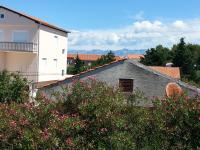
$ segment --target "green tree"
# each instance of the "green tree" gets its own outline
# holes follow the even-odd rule
[[[191,51],[188,49],[184,40],[184,38],[181,38],[179,44],[176,46],[174,46],[173,51],[174,49],[173,53],[174,51],[173,63],[176,67],[180,67],[181,69],[182,74],[188,76],[190,75],[193,69],[194,63],[192,59],[193,59],[193,57]]]
[[[76,74],[82,71],[82,69],[84,66],[84,62],[81,60],[80,59],[78,55],[78,53],[75,60],[75,63],[73,73]]]
[[[115,61],[115,54],[111,51],[109,51],[106,55],[102,55],[101,58],[100,58],[96,61],[92,63],[93,68],[95,66],[103,65],[109,63],[113,61]]]
[[[155,66],[165,66],[167,62],[170,62],[172,58],[172,53],[168,48],[161,46],[163,45],[160,45],[156,46],[156,48],[152,48],[148,50],[144,56],[145,57],[141,59],[141,63],[146,64],[144,65]]]

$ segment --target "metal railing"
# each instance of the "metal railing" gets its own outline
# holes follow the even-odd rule
[[[0,42],[0,51],[15,51],[30,52],[36,52],[38,51],[38,47],[37,44],[33,43],[19,42]]]

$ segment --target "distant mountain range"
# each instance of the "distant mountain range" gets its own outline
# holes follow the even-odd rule
[[[78,54],[76,53],[81,54],[97,54],[102,55],[106,54],[111,50],[70,50],[69,49],[68,54]],[[114,55],[121,56],[125,56],[129,54],[145,54],[146,50],[145,49],[137,50],[122,49],[120,50],[114,50],[112,51],[116,54]]]

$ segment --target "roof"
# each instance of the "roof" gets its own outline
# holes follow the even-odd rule
[[[180,79],[180,71],[179,67],[167,67],[153,66],[149,66],[150,68],[154,70],[159,72],[160,73],[164,74],[176,79]]]
[[[80,60],[87,61],[95,61],[99,59],[100,57],[101,59],[101,55],[91,54],[78,54],[79,58]],[[68,54],[67,57],[68,59],[72,58],[70,59],[75,59],[77,55],[77,54]]]
[[[56,81],[57,82],[43,84],[42,86],[38,87],[39,88],[43,88],[52,86],[57,85],[58,85],[64,81],[70,79],[74,79],[80,76],[81,75],[94,71],[108,66],[122,62],[126,60],[127,59],[122,58],[117,60],[116,60],[107,64],[101,65],[103,66],[98,66],[88,70],[81,72],[80,73],[70,77],[65,78],[64,80]]]
[[[140,54],[131,54],[127,55],[127,58],[130,59],[139,59],[144,58],[144,55]]]
[[[45,81],[39,82],[36,84],[36,88],[40,88],[46,85],[53,84],[51,83],[55,83],[59,80],[51,80],[49,81]]]
[[[99,59],[99,57],[100,59],[102,55],[92,54],[78,54],[79,58],[80,60],[85,61],[95,61]],[[67,57],[69,59],[75,59],[77,55],[77,54],[68,54]],[[119,56],[115,56],[116,61],[117,60],[121,60],[122,58]]]
[[[2,8],[6,10],[10,11],[24,17],[33,21],[36,23],[46,26],[50,28],[58,30],[66,33],[70,33],[70,31],[65,30],[61,28],[48,23],[44,21],[34,17],[28,15],[17,11],[11,9],[4,6],[0,6],[0,8]]]
[[[75,75],[71,77],[68,77],[63,80],[62,80],[52,83],[44,85],[41,87],[40,88],[41,90],[46,88],[50,88],[54,86],[59,86],[63,84],[61,83],[66,83],[66,81],[71,81],[69,80],[74,81],[72,80],[77,79],[83,75],[83,76],[86,75],[91,72],[96,71],[99,69],[100,69],[113,65],[118,64],[122,62],[126,61],[142,69],[158,76],[160,76],[169,80],[172,82],[176,82],[179,85],[185,88],[192,90],[192,91],[200,93],[200,89],[196,88],[198,87],[192,86],[186,83],[176,79],[172,77],[167,75],[154,70],[151,67],[147,66],[146,66],[138,62],[133,60],[129,60],[122,58],[122,59],[114,61],[110,63],[100,66],[96,67],[80,73]]]

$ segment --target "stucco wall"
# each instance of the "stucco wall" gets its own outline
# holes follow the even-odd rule
[[[32,53],[14,52],[8,52],[6,55],[6,62],[5,67],[7,71],[14,72],[19,72],[26,77],[31,81],[33,80],[35,83],[37,80],[37,54]]]
[[[158,74],[157,72],[153,72],[152,70],[146,70],[136,65],[130,61],[121,61],[123,62],[116,63],[96,70],[83,74],[79,76],[79,79],[84,80],[88,79],[88,76],[91,76],[95,78],[100,81],[106,82],[109,85],[118,87],[119,85],[119,79],[122,78],[129,78],[134,79],[134,90],[138,89],[141,91],[143,91],[146,96],[151,98],[154,96],[162,97],[165,96],[165,89],[166,85],[170,82],[176,82],[182,86],[185,91],[189,92],[190,95],[196,94],[196,89],[192,89],[188,87],[183,83],[177,80],[170,78],[169,78],[164,75],[163,76]],[[41,89],[43,91],[50,97],[52,92],[61,90],[61,86],[65,86],[71,84],[74,79],[67,79],[57,84]]]
[[[41,26],[40,28],[39,39],[40,37],[39,48],[39,81],[57,80],[62,79],[63,79],[62,72],[63,69],[64,73],[64,77],[66,74],[67,61],[66,63],[67,56],[67,34],[65,34],[62,32],[57,31],[53,29],[50,29],[44,26]],[[55,66],[55,58],[57,61],[57,66]],[[62,52],[64,48],[65,50],[64,55]],[[46,64],[44,64],[44,59],[46,59]]]
[[[0,52],[0,71],[4,70],[5,68],[5,61],[6,53],[4,52]]]
[[[0,69],[4,67],[9,71],[19,71],[23,73],[30,74],[35,74],[28,77],[34,80],[36,82],[41,81],[56,80],[63,79],[65,76],[62,76],[62,71],[63,69],[66,76],[66,70],[67,65],[66,61],[67,57],[67,33],[50,28],[43,25],[40,25],[31,20],[12,12],[2,8],[0,8],[0,13],[4,13],[4,18],[0,20],[0,31],[2,34],[1,42],[13,42],[13,31],[24,31],[28,32],[28,37],[27,42],[34,43],[38,44],[39,52],[37,53],[22,53],[24,52],[16,53],[15,51],[11,51],[6,55],[0,54]],[[42,65],[41,58],[47,58],[47,65]],[[57,63],[56,68],[54,63],[57,58]],[[64,54],[61,53],[64,48],[65,50]],[[6,52],[4,51],[0,49],[0,52]],[[39,77],[36,76],[39,75]]]
[[[37,43],[38,39],[37,33],[38,27],[39,26],[32,21],[22,16],[18,15],[14,13],[1,8],[0,11],[0,13],[3,13],[4,15],[4,19],[1,19],[0,22],[0,31],[4,32],[3,33],[3,37],[2,41],[8,42],[12,42],[13,40],[13,31],[19,30],[22,31],[27,31],[28,33],[28,42],[35,43]]]

